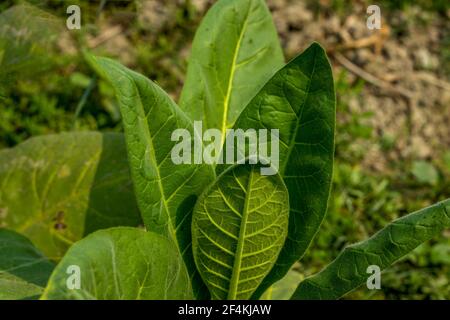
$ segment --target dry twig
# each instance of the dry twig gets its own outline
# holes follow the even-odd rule
[[[333,55],[338,62],[347,69],[351,72],[363,79],[369,83],[382,89],[388,92],[399,94],[407,98],[411,99],[415,96],[412,92],[404,88],[399,87],[392,84],[388,82],[382,80],[374,76],[363,69],[356,65],[341,54],[339,52],[335,52]]]

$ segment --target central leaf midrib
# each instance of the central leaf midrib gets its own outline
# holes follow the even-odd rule
[[[254,1],[250,1],[243,25],[238,38],[234,52],[231,66],[230,75],[228,83],[226,95],[224,101],[224,106],[222,122],[221,135],[222,133],[221,140],[221,145],[223,145],[225,140],[225,134],[227,126],[228,115],[229,107],[231,96],[232,86],[234,79],[234,75],[236,70],[237,60],[241,46],[242,40],[247,27],[247,23],[249,18],[249,14]]]
[[[147,142],[150,147],[150,154],[152,161],[155,165],[155,170],[157,177],[158,188],[161,194],[161,202],[162,200],[167,215],[168,223],[168,231],[170,235],[173,239],[179,251],[181,252],[178,246],[178,242],[176,241],[176,237],[175,230],[173,226],[167,201],[165,195],[163,187],[161,181],[161,177],[158,165],[156,158],[154,145],[153,140],[145,115],[145,111],[142,102],[141,95],[137,86],[133,81],[139,97],[139,116],[142,117],[140,121],[143,120],[145,129],[144,129]]]
[[[244,205],[240,227],[239,235],[235,257],[230,284],[227,300],[234,300],[237,298],[238,290],[238,286],[240,277],[242,258],[244,247],[246,228],[249,212],[249,205],[251,194],[251,190],[253,175],[253,169],[251,169],[247,186],[247,191],[246,196],[244,201]]]
[[[121,74],[129,80],[133,86],[136,91],[138,98],[137,111],[138,109],[138,117],[137,121],[144,121],[143,131],[147,144],[150,148],[150,153],[151,159],[156,166],[155,170],[157,177],[158,188],[160,191],[161,196],[161,200],[165,209],[167,216],[168,224],[168,230],[169,234],[176,246],[179,252],[181,252],[177,241],[176,240],[176,234],[172,222],[168,205],[165,196],[164,190],[161,182],[161,178],[158,166],[157,164],[153,140],[146,118],[145,114],[145,110],[142,101],[142,97],[138,86],[136,82],[133,78],[129,76],[116,66],[112,65],[111,67],[115,68],[117,72]]]
[[[288,163],[288,162],[293,150],[296,143],[296,139],[300,125],[300,123],[302,118],[302,114],[310,93],[310,89],[312,81],[312,77],[314,76],[317,58],[317,50],[314,51],[313,65],[312,70],[309,76],[307,89],[305,92],[305,99],[300,107],[299,111],[300,111],[297,119],[295,129],[287,151],[285,161],[283,162],[283,166],[280,171],[281,176],[285,178],[285,173]],[[289,100],[285,99],[287,100],[289,104],[291,104]]]

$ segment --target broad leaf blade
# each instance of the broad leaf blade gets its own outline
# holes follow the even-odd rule
[[[138,300],[155,299],[192,299],[192,292],[187,272],[177,249],[172,242],[157,234],[133,228],[119,227],[110,229],[97,231],[72,246],[55,269],[43,294],[43,299],[122,299],[127,300],[134,299]],[[68,288],[67,284],[70,274],[67,273],[69,266],[79,266],[80,288]],[[76,275],[75,271],[72,275]]]
[[[79,132],[35,137],[13,148],[0,151],[0,227],[6,227],[24,234],[47,256],[52,259],[59,259],[71,244],[89,233],[99,229],[117,226],[138,226],[141,222],[133,191],[128,165],[123,135],[114,133]]]
[[[196,277],[193,282],[194,292],[201,289],[201,279],[197,276],[192,256],[190,234],[190,213],[197,197],[214,178],[215,174],[210,166],[202,164],[175,164],[171,157],[171,151],[178,141],[171,141],[172,133],[178,129],[187,129],[194,138],[193,126],[190,120],[161,88],[145,77],[128,69],[115,61],[106,58],[88,57],[93,67],[113,85],[118,99],[123,119],[129,159],[133,181],[139,207],[145,224],[148,230],[164,235],[176,241],[189,269],[191,276]]]
[[[0,300],[6,300],[29,299],[39,297],[43,291],[55,265],[42,255],[27,238],[15,232],[5,229],[0,229]]]
[[[232,127],[235,121],[245,106],[266,81],[283,65],[284,59],[272,18],[264,0],[219,0],[207,13],[198,29],[193,42],[186,80],[180,99],[180,107],[194,120],[203,120],[204,129],[215,128],[222,131],[222,142],[225,136],[225,130]]]
[[[367,273],[367,266],[376,265],[383,269],[389,266],[422,243],[438,235],[446,228],[450,228],[450,198],[444,201],[402,217],[394,221],[367,240],[347,247],[341,252],[337,258],[320,272],[308,278],[301,282],[291,299],[337,299],[355,289],[366,281],[370,274]]]
[[[270,270],[275,262],[286,238],[288,219],[288,196],[287,191],[279,175],[267,176],[261,175],[258,167],[246,165],[238,165],[225,172],[218,179],[199,199],[194,210],[192,224],[193,247],[195,262],[202,277],[209,289],[213,299],[248,299],[252,294]]]
[[[274,75],[252,100],[242,113],[236,122],[235,129],[279,129],[279,156],[280,166],[279,171],[289,191],[290,213],[288,238],[275,266],[262,285],[255,294],[254,298],[258,298],[273,282],[282,278],[294,263],[302,257],[319,228],[325,216],[331,183],[334,151],[335,101],[334,87],[331,67],[324,51],[318,44],[314,43],[307,49]]]

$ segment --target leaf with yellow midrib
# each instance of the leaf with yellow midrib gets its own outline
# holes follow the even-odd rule
[[[213,299],[248,299],[271,269],[274,264],[283,245],[287,234],[289,204],[287,191],[280,175],[265,176],[261,175],[259,167],[248,165],[238,165],[224,172],[217,180],[199,199],[194,210],[192,225],[193,247],[195,261],[201,275],[209,289]]]

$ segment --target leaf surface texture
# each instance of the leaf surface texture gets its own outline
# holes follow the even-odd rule
[[[14,230],[26,236],[51,259],[59,259],[70,245],[95,230],[116,226],[138,226],[141,222],[133,190],[123,135],[116,133],[80,132],[34,137],[13,148],[0,151],[0,226]]]
[[[81,240],[71,247],[54,271],[44,292],[43,299],[98,299],[103,300],[110,299],[119,300],[174,299],[189,299],[193,297],[188,275],[181,257],[173,243],[160,235],[135,228],[123,227],[117,227],[98,231]],[[67,272],[69,266],[79,266],[80,288],[68,288],[67,282],[72,280],[68,277],[75,275]]]
[[[438,235],[445,229],[450,227],[450,198],[444,201],[402,217],[392,222],[365,241],[348,246],[339,254],[337,258],[320,272],[304,280],[297,288],[291,299],[337,299],[365,283],[371,274],[367,272],[367,266],[376,265],[382,270],[386,268],[424,242]]]
[[[248,299],[252,294],[270,270],[275,262],[286,238],[288,219],[288,196],[287,191],[279,175],[265,176],[261,175],[258,167],[247,165],[238,165],[223,173],[213,185],[200,197],[193,214],[192,230],[194,255],[197,266],[214,299]]]

